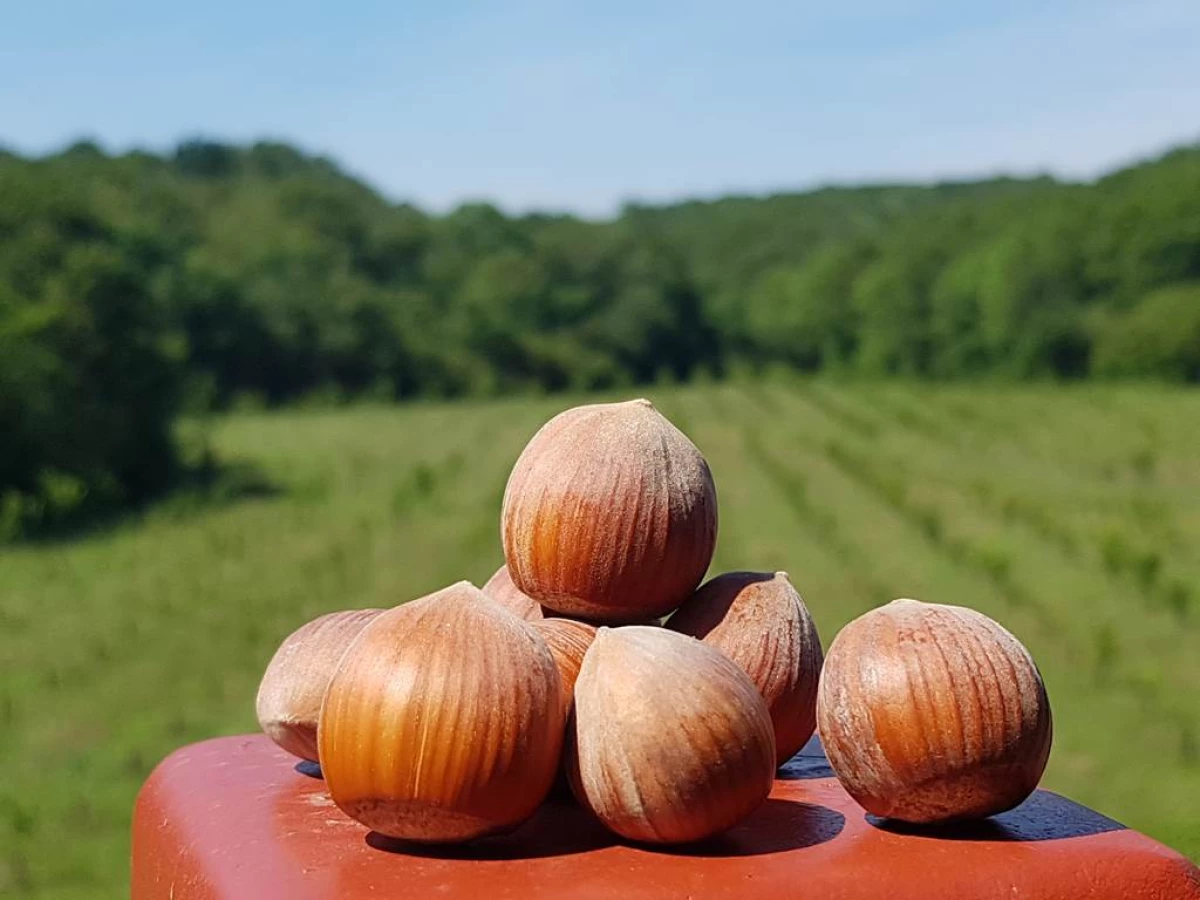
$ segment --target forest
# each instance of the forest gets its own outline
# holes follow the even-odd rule
[[[881,185],[653,206],[630,204],[609,222],[546,214],[509,215],[480,202],[438,216],[385,198],[329,161],[276,142],[241,146],[191,139],[166,154],[109,154],[88,141],[38,159],[0,153],[0,540],[98,508],[135,503],[171,484],[182,468],[174,428],[180,415],[247,406],[600,390],[777,368],[851,376],[989,380],[1123,378],[1200,382],[1200,146],[1186,147],[1084,184],[1043,177],[923,185]]]

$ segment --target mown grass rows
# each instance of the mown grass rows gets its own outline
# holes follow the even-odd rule
[[[1148,601],[1161,604],[1181,619],[1188,618],[1193,599],[1193,590],[1184,575],[1167,573],[1163,549],[1181,549],[1183,540],[1173,522],[1170,506],[1156,496],[1153,475],[1161,441],[1157,425],[1152,421],[1142,421],[1141,427],[1155,446],[1133,449],[1128,465],[1142,483],[1129,499],[1127,513],[1119,526],[1109,525],[1095,534],[1079,534],[1063,515],[1062,506],[1007,492],[993,482],[979,478],[971,486],[981,504],[1012,522],[1029,528],[1070,556],[1085,554],[1091,563],[1097,554],[1110,574],[1130,578]],[[900,427],[908,427],[913,417],[907,404],[896,406],[899,397],[893,392],[881,391],[871,399],[893,416]],[[917,430],[943,443],[951,432],[938,421],[934,430],[924,425]],[[1104,463],[1105,481],[1110,480],[1118,464]],[[1130,534],[1131,527],[1150,537],[1137,538]],[[1103,404],[1102,412],[1111,414],[1111,404]]]
[[[1011,602],[1038,602],[1034,592],[1024,587],[1013,578],[1013,558],[1008,552],[988,546],[977,547],[947,534],[942,525],[944,513],[942,508],[913,500],[904,479],[904,468],[894,466],[887,471],[881,470],[879,461],[865,453],[856,453],[837,443],[829,443],[828,450],[848,472],[876,489],[885,501],[904,514],[934,543],[942,546],[949,555],[963,560],[964,564],[978,568],[1001,587]],[[1029,516],[1015,517],[1015,529],[1028,528],[1043,538],[1047,531],[1060,535],[1068,533],[1045,507],[1035,507],[1038,511],[1033,523]],[[1075,560],[1074,544],[1065,547],[1060,539],[1058,549],[1066,559],[1054,560],[1060,565],[1073,565],[1090,572],[1096,567],[1089,561]],[[1014,517],[1009,514],[1011,507],[1007,502],[1001,510],[1002,517],[1014,525]],[[1064,623],[1048,619],[1047,624],[1065,633]],[[1142,577],[1139,581],[1143,589],[1153,585],[1153,578]],[[1106,568],[1109,574],[1122,574],[1122,570],[1109,564]],[[994,515],[996,510],[985,503],[984,515]],[[947,461],[938,461],[937,468],[945,470]],[[1160,559],[1156,554],[1135,559]],[[964,518],[960,510],[956,515],[957,521]]]

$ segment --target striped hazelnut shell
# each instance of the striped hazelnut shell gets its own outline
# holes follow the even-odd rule
[[[821,644],[813,618],[786,573],[729,572],[709,580],[670,617],[666,627],[697,638],[725,654],[748,674],[767,702],[775,732],[777,763],[784,763],[803,747],[815,730],[817,688],[823,659]]]
[[[559,614],[607,624],[645,622],[673,610],[695,590],[712,559],[717,533],[716,493],[709,467],[697,447],[645,399],[626,402],[588,405],[567,410],[549,421],[531,440],[518,459],[507,484],[502,511],[502,539],[511,580],[522,592]]]
[[[560,676],[548,646],[533,628],[493,602],[466,581],[382,613],[363,632],[344,657],[328,688],[321,714],[319,742],[323,772],[332,800],[348,815],[383,835],[416,842],[455,842],[509,830],[530,816],[548,793],[559,765],[565,718]]]
[[[525,594],[514,584],[509,574],[507,565],[502,565],[482,587],[483,593],[519,618],[530,622],[545,619],[545,613],[538,602]]]
[[[824,665],[818,696],[818,728],[831,765],[847,792],[871,814],[914,823],[929,823],[989,816],[1015,807],[1034,791],[1047,763],[1052,737],[1051,709],[1042,679],[1029,653],[1013,635],[985,615],[971,609],[901,599],[871,611],[848,624],[833,641]]]
[[[565,701],[570,705],[573,697],[574,687],[585,655],[595,637],[597,630],[595,626],[580,621],[563,618],[541,619],[531,623],[545,641],[551,652],[560,673]]]
[[[366,626],[381,613],[381,609],[362,609],[335,612],[321,616],[305,624],[285,638],[266,668],[256,698],[256,715],[261,728],[282,749],[305,760],[318,761],[317,733],[320,710],[325,692],[343,654]]]
[[[745,818],[765,800],[773,784],[775,757],[773,730],[764,699],[742,670],[719,652],[696,640],[657,626],[601,628],[584,658],[575,689],[575,708],[568,729],[566,764],[571,787],[578,800],[612,831],[631,840],[655,843],[686,843],[715,835]]]

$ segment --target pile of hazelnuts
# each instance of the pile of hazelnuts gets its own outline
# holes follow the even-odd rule
[[[560,778],[580,804],[615,834],[640,843],[686,843],[715,835],[751,815],[769,795],[776,773],[818,730],[831,766],[847,792],[870,813],[915,824],[992,816],[1019,804],[1036,788],[1050,752],[1051,714],[1043,682],[1029,653],[1007,630],[975,610],[903,599],[872,610],[843,627],[825,657],[810,613],[785,572],[722,573],[701,586],[717,541],[717,497],[709,466],[695,444],[645,400],[570,408],[544,424],[522,452],[509,478],[500,518],[506,564],[480,589],[465,580],[388,610],[348,610],[319,617],[287,637],[269,664],[257,695],[261,728],[285,751],[319,764],[331,798],[346,814],[378,833],[412,842],[455,843],[511,830],[532,816]]]

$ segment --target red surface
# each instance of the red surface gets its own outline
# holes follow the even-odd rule
[[[1124,900],[1200,900],[1200,871],[1175,852],[1059,796],[1041,791],[1017,810],[973,826],[940,833],[894,831],[871,821],[830,776],[818,746],[811,745],[783,769],[767,804],[741,826],[704,845],[667,851],[619,844],[566,799],[549,802],[535,818],[513,834],[463,847],[406,849],[370,834],[332,805],[319,779],[297,772],[294,761],[262,736],[221,738],[184,748],[168,757],[150,777],[138,798],[133,829],[133,900],[395,898],[459,897],[516,898],[688,898],[692,900],[798,898],[845,900],[856,898],[988,900],[995,898],[1120,898]]]

